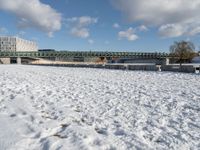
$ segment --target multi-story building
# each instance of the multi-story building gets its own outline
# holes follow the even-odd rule
[[[36,43],[36,42],[25,40],[17,37],[13,37],[3,36],[4,37],[0,37],[0,51],[38,51],[38,47]]]

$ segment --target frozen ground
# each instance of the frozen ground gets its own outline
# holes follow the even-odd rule
[[[150,72],[141,72],[93,69],[73,68],[39,67],[35,66],[0,65],[0,150],[11,149],[16,150],[20,149],[35,150],[59,149],[96,150],[111,150],[142,149],[146,150],[151,149],[200,149],[200,76],[191,74],[166,73]]]

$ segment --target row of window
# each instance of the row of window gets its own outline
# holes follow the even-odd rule
[[[8,37],[0,37],[0,43],[7,43],[5,44],[14,43],[21,43],[33,45],[37,45],[36,44],[35,42],[22,39],[18,38]]]
[[[11,40],[16,40],[16,38],[10,37],[0,37],[0,40],[8,40],[6,41]]]

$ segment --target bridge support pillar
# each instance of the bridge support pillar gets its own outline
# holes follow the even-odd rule
[[[21,64],[21,57],[17,57],[17,64]]]
[[[169,58],[166,58],[166,60],[165,64],[168,65],[169,65]]]

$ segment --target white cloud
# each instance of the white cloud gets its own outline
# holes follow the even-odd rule
[[[159,29],[159,33],[161,36],[162,37],[178,37],[184,34],[184,28],[180,25],[172,24],[168,24],[166,25],[162,25]]]
[[[88,41],[89,44],[93,44],[94,42],[94,40],[90,39]]]
[[[200,33],[200,28],[199,30],[200,22],[200,1],[198,0],[143,0],[111,0],[113,6],[117,9],[121,11],[127,20],[131,22],[135,22],[143,24],[147,26],[154,26],[159,28],[159,34],[163,36],[170,37],[175,37],[185,35],[195,35]],[[171,33],[174,31],[176,33]]]
[[[124,38],[130,41],[133,41],[138,39],[138,37],[135,33],[135,30],[134,29],[130,27],[130,28],[125,31],[120,31],[118,34],[119,39],[123,39]]]
[[[160,36],[166,38],[173,37],[178,37],[183,35],[188,36],[192,36],[196,35],[200,33],[200,23],[197,22],[193,24],[169,24],[163,25],[160,27],[158,31],[159,31],[159,35],[162,35]]]
[[[18,24],[19,27],[22,28],[35,28],[45,32],[49,34],[48,35],[52,36],[54,32],[60,30],[61,26],[61,14],[59,13],[48,5],[42,3],[38,0],[0,0],[0,9],[6,11],[15,15],[19,19]]]
[[[73,24],[73,28],[71,30],[71,34],[76,37],[84,38],[88,38],[90,35],[89,30],[89,26],[93,24],[95,24],[99,21],[98,20],[97,18],[93,18],[89,16],[81,16],[83,17],[78,17],[68,18],[67,20],[68,22]]]
[[[148,31],[148,28],[144,25],[142,25],[138,27],[138,30],[141,31]]]
[[[120,28],[120,25],[118,23],[114,23],[113,26],[113,28],[117,28],[116,29]]]
[[[79,27],[87,26],[91,24],[94,24],[98,22],[98,19],[97,18],[93,18],[89,16],[82,16],[80,17],[76,17],[68,18],[67,21],[73,23],[77,24],[75,25]]]
[[[87,28],[77,28],[75,27],[71,29],[71,34],[77,37],[84,38],[88,38],[90,36],[89,32]]]
[[[183,22],[190,19],[191,18],[199,17],[199,14],[196,12],[200,12],[199,8],[200,4],[200,0],[189,0],[191,1],[185,0],[147,0],[149,1],[143,0],[125,0],[127,1],[121,0],[112,0],[113,5],[118,9],[124,13],[129,21],[139,21],[151,24],[166,24],[178,22]]]
[[[97,23],[98,19],[97,18],[93,18],[88,16],[83,16],[81,17],[80,17],[78,21],[79,21],[79,25],[82,26],[88,26],[88,25]]]
[[[188,34],[192,36],[200,33],[200,26],[198,26],[190,30]]]

